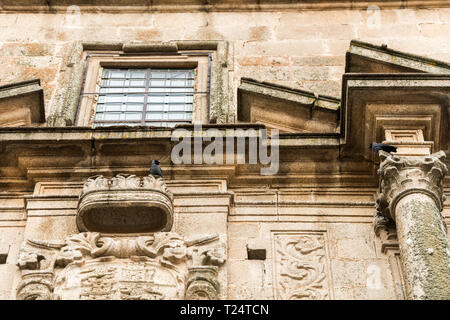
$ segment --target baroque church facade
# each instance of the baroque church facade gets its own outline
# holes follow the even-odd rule
[[[444,1],[375,1],[368,7],[366,1],[199,1],[195,0],[165,1],[124,0],[113,3],[101,0],[46,1],[2,1],[0,10],[0,298],[17,300],[116,299],[245,299],[450,299],[450,182],[448,172],[450,145],[450,22],[450,6]],[[384,142],[397,148],[396,153],[374,152],[367,147],[373,142]],[[152,160],[159,160],[163,177],[149,174]],[[212,160],[206,154],[214,149]]]

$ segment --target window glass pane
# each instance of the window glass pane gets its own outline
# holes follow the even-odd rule
[[[182,87],[186,87],[187,85],[185,80],[172,80],[171,82],[171,86]]]
[[[160,113],[150,112],[152,113],[147,113],[146,115],[146,119],[151,120],[156,120],[163,119],[163,115],[164,114]]]
[[[187,114],[178,112],[176,113],[169,113],[168,116],[169,114],[169,119],[172,120],[177,120],[186,119],[186,115]]]
[[[145,79],[146,77],[146,70],[142,70],[136,69],[135,70],[131,70],[130,73],[130,77],[133,78],[141,78]]]
[[[104,69],[100,87],[95,118],[96,126],[125,125],[147,125],[172,127],[176,124],[190,122],[192,117],[194,86],[194,71],[189,69]],[[146,108],[145,120],[142,120],[144,108]],[[166,120],[180,120],[175,122]]]
[[[152,70],[151,73],[151,78],[158,78],[162,79],[166,78],[166,73],[164,71]]]
[[[142,116],[142,113],[125,113],[124,115],[124,119],[127,120],[141,120]]]
[[[126,76],[127,71],[125,70],[111,70],[109,74],[109,77],[112,78],[125,78]]]
[[[128,97],[121,95],[109,95],[105,96],[105,102],[119,102],[126,101],[126,98]]]
[[[129,87],[131,88],[126,88],[125,87],[124,92],[133,93],[145,93],[145,87],[140,87],[142,88],[136,87]]]
[[[120,120],[120,113],[115,113],[109,112],[111,113],[105,113],[103,119],[104,120]]]
[[[108,85],[112,87],[123,87],[126,83],[126,81],[124,80],[109,80],[108,83],[109,81]]]
[[[130,86],[133,87],[145,87],[145,80],[130,80]]]
[[[119,104],[108,104],[104,105],[104,111],[107,112],[117,112],[121,110],[121,105]]]
[[[143,104],[145,96],[143,95],[130,95],[128,96],[126,101],[129,102],[142,102]]]
[[[142,112],[143,108],[143,104],[127,104],[122,106],[122,111],[137,111]]]
[[[186,105],[182,104],[178,104],[180,105],[169,105],[169,111],[185,111],[186,107]]]
[[[149,96],[148,98],[148,102],[151,103],[164,103],[165,101],[165,97],[163,96]]]
[[[165,107],[164,109],[165,106],[160,104],[151,104],[147,106],[147,111],[164,111]]]
[[[165,82],[167,81],[163,80],[151,80],[150,83],[150,87],[161,87],[165,86]]]

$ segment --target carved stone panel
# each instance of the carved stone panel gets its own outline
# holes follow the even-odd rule
[[[76,264],[72,264],[66,267],[57,277],[55,281],[54,296],[55,299],[86,300],[146,300],[179,299],[183,298],[184,294],[185,281],[184,272],[175,268],[170,268],[162,266],[153,259],[145,257],[134,257],[134,259],[118,259],[114,257],[106,257],[92,260],[80,266]]]
[[[275,299],[303,300],[305,299],[312,300],[331,299],[332,297],[330,282],[329,261],[327,254],[325,236],[323,232],[277,232],[273,234],[274,248],[274,277]]]
[[[161,232],[137,236],[107,236],[94,232],[87,232],[69,236],[63,241],[45,241],[29,238],[23,245],[19,255],[18,264],[22,274],[22,281],[18,288],[17,295],[18,299],[111,300],[202,299],[218,299],[221,287],[218,278],[219,268],[225,263],[226,257],[225,245],[216,233],[187,240],[174,232]]]

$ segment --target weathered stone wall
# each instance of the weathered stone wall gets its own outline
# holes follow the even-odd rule
[[[146,13],[140,14],[83,13],[78,17],[62,13],[0,13],[0,84],[33,78],[40,78],[44,87],[46,106],[50,106],[57,97],[56,87],[63,78],[74,40],[108,42],[190,40],[226,40],[230,42],[231,63],[228,67],[233,106],[236,105],[236,90],[240,77],[249,77],[339,97],[341,77],[344,71],[345,53],[352,38],[376,44],[386,44],[391,48],[426,56],[445,61],[450,61],[450,46],[448,41],[450,26],[450,9],[446,8],[428,9],[402,9],[317,11],[241,12]]]
[[[39,77],[44,88],[47,117],[51,105],[58,100],[58,90],[66,77],[65,73],[75,41],[126,42],[130,41],[229,40],[229,62],[228,67],[232,105],[236,107],[236,92],[241,77],[248,77],[339,97],[345,62],[345,52],[353,38],[377,44],[385,43],[391,48],[450,62],[450,9],[358,10],[323,11],[151,13],[135,14],[81,13],[80,24],[70,24],[72,17],[59,13],[0,13],[0,85]],[[185,236],[215,232],[227,240],[228,260],[220,281],[226,284],[220,297],[234,299],[265,299],[307,296],[309,284],[305,284],[312,275],[291,273],[281,267],[295,261],[295,257],[288,258],[293,243],[300,243],[294,254],[311,255],[322,262],[314,267],[319,270],[322,298],[351,299],[403,299],[396,248],[387,253],[390,244],[374,234],[372,225],[376,190],[368,190],[365,195],[343,187],[332,196],[317,197],[312,193],[303,205],[293,203],[301,198],[297,194],[286,200],[275,190],[264,189],[263,196],[241,200],[238,190],[232,198],[225,190],[199,198],[196,187],[186,185],[185,195],[175,197],[175,231]],[[56,185],[49,194],[0,193],[0,253],[8,253],[6,264],[0,264],[0,299],[14,299],[20,275],[16,265],[21,242],[27,238],[36,237],[46,240],[60,240],[77,231],[74,218],[80,185],[72,187]],[[249,260],[247,246],[266,249],[266,260]],[[300,292],[293,289],[283,292],[281,282],[287,277]],[[446,201],[443,213],[450,225],[450,200]],[[350,193],[352,199],[338,200]],[[244,193],[251,193],[255,190],[250,187]]]
[[[328,299],[399,299],[394,286],[394,279],[388,259],[381,252],[370,224],[354,223],[262,223],[240,223],[234,222],[229,225],[230,250],[228,263],[229,277],[229,298],[234,299],[287,299],[293,297],[299,289],[306,289],[310,287],[309,281],[323,276],[324,280],[320,282],[325,287],[316,291],[326,293]],[[294,241],[303,235],[309,236],[323,233],[325,249],[327,253],[323,262],[325,267],[322,273],[314,269],[315,274],[301,276],[302,268],[290,274],[281,275],[283,266],[280,262],[279,256],[285,252],[276,241],[276,234],[285,235]],[[245,245],[250,239],[257,238],[267,249],[268,255],[266,260],[248,260]],[[288,280],[295,289],[284,290],[282,284],[283,280]],[[310,299],[315,296],[311,294],[304,297]]]

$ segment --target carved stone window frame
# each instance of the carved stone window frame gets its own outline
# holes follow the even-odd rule
[[[234,113],[232,107],[236,102],[228,97],[234,97],[229,75],[233,70],[232,48],[227,41],[217,40],[176,40],[168,42],[155,41],[138,43],[132,42],[127,43],[119,42],[86,42],[78,41],[73,43],[72,50],[67,51],[66,62],[61,68],[62,75],[58,79],[57,90],[49,108],[49,114],[47,125],[52,127],[67,126],[93,126],[85,119],[89,118],[82,100],[82,92],[87,92],[84,86],[91,85],[90,79],[98,80],[99,70],[90,69],[90,65],[95,63],[87,63],[86,59],[89,53],[103,56],[103,60],[99,58],[99,65],[123,67],[127,66],[151,66],[163,68],[185,66],[198,66],[204,62],[194,58],[194,54],[204,54],[208,59],[208,69],[209,79],[208,86],[209,95],[205,102],[207,107],[203,107],[200,118],[203,123],[215,122],[220,123],[234,122]],[[191,59],[181,58],[189,54]],[[145,63],[141,62],[146,59],[150,59]],[[92,78],[92,72],[96,75]]]
[[[85,80],[83,85],[77,112],[75,126],[93,126],[95,113],[102,74],[104,68],[190,68],[195,71],[194,90],[193,118],[192,123],[209,123],[208,109],[209,91],[209,56],[208,52],[196,51],[198,52],[187,52],[183,51],[168,55],[156,54],[125,54],[122,52],[87,51],[83,53],[83,58],[86,62]]]

